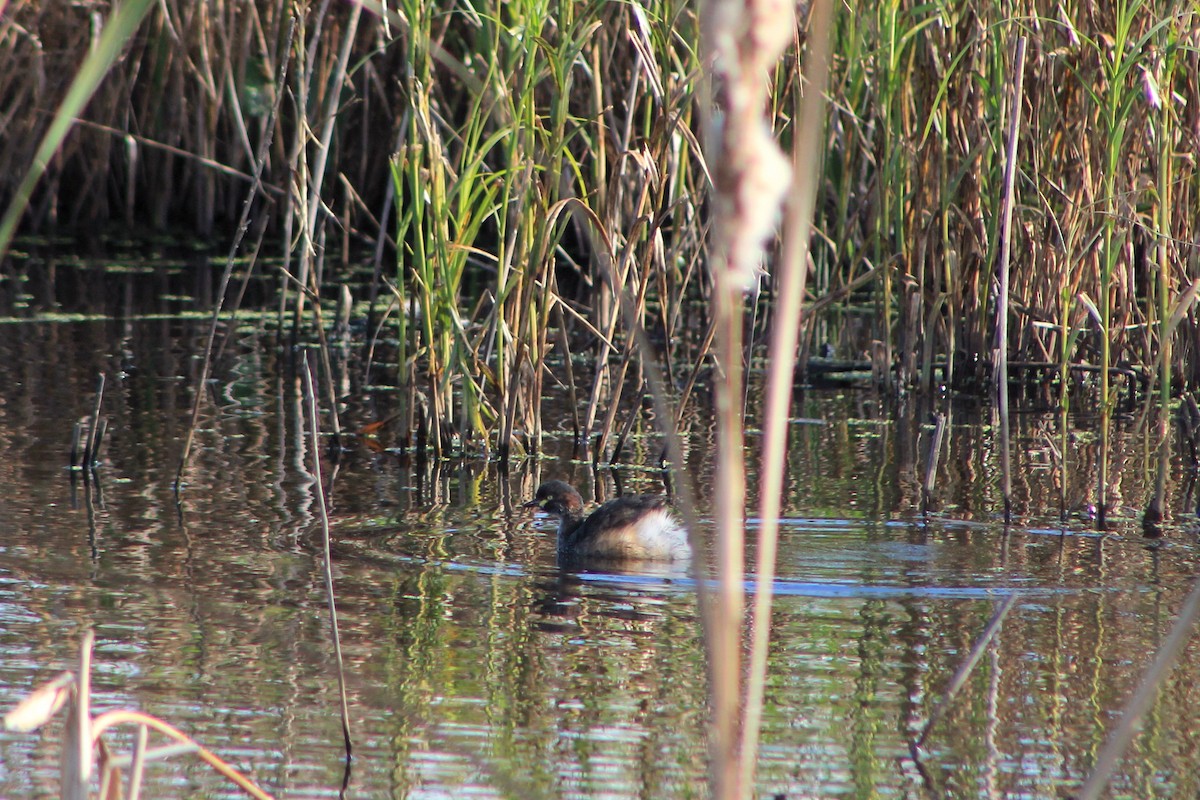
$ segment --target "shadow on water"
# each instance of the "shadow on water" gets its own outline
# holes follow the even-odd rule
[[[805,393],[791,436],[759,783],[760,793],[805,796],[1060,796],[1087,775],[1092,755],[1167,630],[1199,567],[1188,464],[1174,464],[1169,485],[1175,513],[1160,540],[1142,538],[1136,509],[1149,494],[1152,452],[1133,431],[1117,436],[1114,458],[1124,466],[1113,495],[1126,501],[1100,536],[1087,516],[1094,455],[1082,437],[1066,470],[1047,442],[1056,420],[1028,414],[1018,420],[1014,498],[1018,526],[1000,525],[996,461],[988,433],[969,409],[949,421],[934,514],[923,515],[920,476],[928,425],[896,421],[866,393],[842,389]],[[273,336],[247,329],[232,341],[215,369],[179,515],[171,486],[189,411],[203,326],[175,319],[0,324],[0,704],[7,706],[72,659],[81,627],[96,629],[96,707],[137,706],[173,722],[277,794],[326,797],[341,780],[341,741],[315,532],[317,519],[296,381],[278,366]],[[589,501],[612,495],[612,484],[572,457],[569,434],[551,432],[546,456],[503,475],[485,460],[425,462],[389,450],[385,428],[372,448],[359,439],[340,458],[331,495],[335,575],[357,752],[350,793],[359,796],[694,796],[705,774],[705,654],[698,630],[694,576],[663,568],[563,571],[554,564],[553,522],[519,508],[545,476],[572,480]],[[1116,796],[1179,797],[1200,791],[1199,710],[1191,684],[1200,653],[1188,648],[1113,783]],[[0,733],[0,795],[53,796],[58,730],[39,736]],[[109,376],[103,411],[110,425],[96,494],[72,494],[68,453],[73,422],[90,413],[97,373]],[[1002,601],[1015,594],[1015,606],[915,758],[913,746],[947,685]],[[183,760],[150,771],[148,792],[212,797],[225,791],[218,778]],[[344,428],[355,430],[390,413],[388,389],[362,383],[350,369],[345,388]],[[714,456],[706,425],[696,424],[687,442],[690,469],[702,487]],[[621,469],[625,491],[660,491],[653,470]],[[633,464],[652,465],[660,446],[646,434],[633,437]]]

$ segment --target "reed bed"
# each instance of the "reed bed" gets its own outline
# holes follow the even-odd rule
[[[702,356],[709,294],[705,244],[712,174],[699,146],[707,117],[698,20],[688,4],[480,3],[454,9],[415,3],[359,6],[317,4],[298,17],[296,42],[287,45],[292,6],[264,2],[223,7],[173,0],[152,6],[90,98],[23,206],[20,187],[85,55],[107,27],[94,7],[11,1],[0,16],[0,89],[6,99],[0,192],[19,207],[24,231],[59,225],[181,226],[206,236],[234,225],[255,174],[258,143],[270,140],[254,217],[282,247],[288,271],[322,298],[337,284],[361,278],[368,253],[395,254],[379,296],[396,303],[388,318],[401,339],[399,374],[406,391],[403,439],[441,453],[454,449],[537,450],[542,389],[565,375],[541,372],[546,354],[593,356],[570,380],[588,402],[579,424],[584,441],[623,423],[599,411],[637,406],[644,364],[619,320],[613,293],[630,290],[673,373],[686,373]],[[1095,392],[1107,414],[1113,405],[1112,367],[1130,364],[1141,378],[1190,388],[1199,380],[1195,313],[1187,306],[1158,378],[1148,373],[1168,344],[1162,328],[1197,269],[1198,27],[1191,7],[1163,1],[1108,4],[983,3],[852,8],[837,18],[824,154],[803,352],[828,342],[839,357],[881,362],[880,380],[900,391],[979,390],[991,380],[1007,110],[1012,47],[1018,34],[1029,38],[1015,179],[1008,353],[1015,379],[1031,375],[1057,380],[1063,405],[1078,387]],[[767,100],[768,124],[786,149],[792,141],[801,82],[795,44],[775,70]],[[306,296],[281,276],[279,295],[301,325]],[[754,334],[746,345],[753,357],[763,352],[765,338]],[[1095,381],[1081,379],[1070,365],[1093,366]],[[772,292],[755,295],[768,321]],[[560,320],[572,337],[547,334]],[[869,308],[867,326],[846,323]]]

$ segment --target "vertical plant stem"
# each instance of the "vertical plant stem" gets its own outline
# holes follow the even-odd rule
[[[331,563],[329,520],[321,467],[318,415],[312,364],[306,356],[303,370],[305,402],[309,426],[312,460],[312,469],[322,530],[323,570],[339,689],[340,709],[345,750],[347,761],[351,758],[353,745],[351,734],[342,654]]]
[[[68,716],[61,757],[62,792],[63,800],[87,800],[90,781],[93,769],[92,752],[92,721],[90,711],[90,668],[95,637],[93,630],[89,629],[84,633],[80,647],[79,662],[73,701],[68,704]]]
[[[715,417],[717,453],[715,506],[717,595],[705,634],[708,647],[712,712],[709,746],[711,789],[717,800],[737,799],[743,776],[739,729],[742,694],[741,636],[745,596],[744,530],[745,474],[743,386],[744,291],[758,278],[765,242],[775,231],[777,214],[792,187],[792,163],[779,149],[770,123],[761,117],[768,93],[763,78],[795,38],[795,8],[790,4],[720,0],[705,5],[702,24],[716,77],[714,98],[725,114],[710,132],[708,162],[715,163],[711,268],[714,278],[711,297],[717,376],[715,383]]]
[[[937,413],[935,421],[935,428],[930,443],[926,471],[923,483],[923,514],[928,514],[930,508],[937,475],[941,448],[944,438],[947,422],[947,416],[943,413]]]
[[[1004,171],[1002,214],[998,257],[999,287],[996,334],[997,341],[995,382],[1000,418],[1000,448],[1002,475],[1002,488],[1005,523],[1010,524],[1012,520],[1012,495],[1008,383],[1008,310],[1012,212],[1014,204],[1015,180],[1018,152],[1018,138],[1023,100],[1023,83],[1026,42],[1026,36],[1018,37],[1015,58],[1015,72],[1011,86],[1009,124],[1006,140],[1006,159]]]
[[[783,256],[778,266],[778,297],[772,320],[766,405],[764,410],[762,463],[760,471],[759,528],[754,602],[747,683],[739,750],[741,761],[737,797],[752,798],[765,682],[780,511],[782,504],[786,448],[797,350],[808,267],[816,193],[820,180],[820,160],[825,91],[828,84],[833,11],[832,0],[815,0],[810,16],[805,64],[808,79],[800,105],[798,125],[793,142],[794,175],[786,210]]]
[[[717,532],[717,592],[711,653],[712,663],[714,719],[712,763],[715,796],[720,799],[737,797],[740,770],[736,747],[741,668],[740,638],[744,603],[744,521],[745,479],[743,409],[741,405],[743,373],[742,354],[742,290],[727,265],[718,269],[713,295],[716,328],[715,351],[721,373],[715,386],[717,442],[715,521]]]
[[[100,415],[105,387],[105,375],[102,371],[98,376],[96,395],[91,418],[89,424],[84,454],[85,468],[85,477],[96,462],[96,453],[101,423]]]
[[[148,728],[144,725],[138,725],[129,781],[128,800],[140,800],[140,797],[146,750],[148,739]]]
[[[1099,305],[1101,334],[1100,351],[1100,448],[1097,481],[1097,525],[1101,530],[1107,526],[1111,423],[1114,406],[1111,383],[1113,320],[1114,277],[1119,260],[1119,251],[1127,234],[1118,237],[1116,225],[1126,225],[1118,216],[1117,180],[1125,174],[1125,137],[1128,121],[1124,107],[1127,91],[1126,78],[1133,62],[1127,51],[1133,18],[1141,4],[1138,0],[1119,0],[1115,4],[1111,45],[1104,59],[1105,77],[1111,88],[1104,94],[1105,160],[1102,183],[1104,207]]]
[[[628,371],[637,349],[635,339],[631,337],[627,340],[611,395],[608,399],[608,406],[598,435],[593,454],[593,464],[598,466],[606,456],[607,443],[612,431],[619,408]],[[643,263],[643,271],[638,284],[638,294],[632,305],[632,314],[641,327],[645,314],[646,292],[650,282],[649,277],[650,262]],[[613,276],[610,280],[615,292],[628,293],[628,281],[623,279],[618,283],[617,277]],[[628,266],[620,272],[627,279],[632,272],[632,266]],[[631,411],[631,416],[636,416],[636,408]]]
[[[577,392],[569,340],[565,318],[561,305],[561,300],[557,298],[557,287],[554,282],[554,277],[552,273],[549,277],[552,282],[551,288],[555,295],[552,305],[559,334],[559,345],[561,349],[568,392],[568,402],[571,413],[573,436],[573,441],[577,446],[580,437],[581,429],[578,406]]]
[[[1162,102],[1160,97],[1159,125],[1156,129],[1158,164],[1158,200],[1156,212],[1157,242],[1157,275],[1156,285],[1158,316],[1159,361],[1158,462],[1154,496],[1146,513],[1147,521],[1158,523],[1167,515],[1165,497],[1170,448],[1169,425],[1172,382],[1172,334],[1168,322],[1171,315],[1169,306],[1170,278],[1170,228],[1172,204],[1172,171],[1173,131],[1170,101]],[[1163,93],[1169,99],[1172,95],[1173,57],[1168,57],[1167,80]],[[1174,52],[1168,43],[1167,52]]]
[[[309,285],[313,257],[318,239],[316,230],[317,220],[323,206],[321,195],[328,157],[341,100],[341,93],[362,9],[361,3],[353,3],[334,70],[329,78],[326,101],[315,155],[308,174],[306,200],[302,207],[305,218],[298,276],[302,284]],[[297,297],[297,326],[303,310],[302,294]],[[313,33],[314,41],[321,35],[319,27]],[[314,291],[319,295],[319,286],[314,286]],[[309,69],[313,66],[310,60]]]
[[[1073,302],[1064,269],[1059,294],[1059,314],[1060,340],[1058,380],[1059,384],[1058,431],[1058,443],[1059,463],[1061,474],[1058,483],[1058,496],[1060,520],[1065,521],[1067,516],[1066,486],[1070,466],[1068,458],[1070,395],[1069,391],[1070,333],[1070,315]]]

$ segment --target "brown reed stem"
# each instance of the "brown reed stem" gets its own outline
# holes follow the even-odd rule
[[[89,423],[87,437],[84,452],[85,476],[95,464],[97,443],[101,427],[101,420],[100,416],[105,386],[105,376],[103,372],[98,374],[96,394],[91,417]]]
[[[342,448],[342,434],[338,409],[338,394],[334,384],[333,369],[327,335],[326,335],[319,298],[313,292],[311,296],[313,301],[313,315],[318,341],[319,355],[325,380],[323,386],[327,394],[330,405],[329,413],[335,447]]]
[[[637,401],[631,409],[626,418],[614,441],[609,459],[610,463],[617,463],[621,453],[624,449],[626,443],[639,416],[642,412],[642,399],[645,395],[646,385],[644,378],[640,378],[637,394]]]
[[[78,126],[87,128],[132,141],[140,146],[161,151],[177,158],[194,162],[205,169],[224,175],[239,181],[254,183],[255,176],[192,152],[91,120],[81,118],[75,121]],[[286,189],[270,183],[259,183],[259,190],[276,198],[282,198],[286,193]],[[136,175],[136,170],[131,170],[130,175]]]
[[[707,637],[711,640],[713,723],[711,753],[715,798],[736,798],[740,772],[736,749],[741,689],[740,643],[744,602],[744,514],[745,483],[743,410],[741,405],[743,373],[742,356],[742,290],[726,264],[718,269],[718,279],[714,288],[715,352],[721,374],[715,382],[715,416],[718,455],[715,478],[720,491],[716,492],[714,520],[717,531],[717,594],[713,616],[714,624]]]
[[[116,725],[127,724],[135,724],[151,728],[178,742],[194,746],[196,754],[217,772],[232,782],[256,800],[273,800],[272,795],[262,790],[221,758],[169,723],[152,715],[139,711],[127,709],[119,709],[100,714],[91,723],[91,737],[87,742],[89,749],[97,744],[105,730]]]
[[[705,336],[698,351],[693,365],[679,401],[675,423],[676,428],[682,426],[684,414],[702,369],[711,350],[716,331],[715,323],[710,319]]]
[[[608,407],[598,436],[593,455],[593,464],[597,466],[604,457],[608,439],[611,434],[619,408],[628,371],[636,352],[636,340],[631,336],[626,344],[618,372],[608,402]],[[649,272],[651,265],[648,259],[643,265],[638,287],[638,295],[631,311],[641,328],[645,314],[646,293],[649,285]],[[627,291],[627,285],[622,281],[619,291],[623,293]],[[628,269],[623,271],[621,275],[628,276],[632,271],[632,264]],[[616,275],[610,278],[614,285],[614,292],[618,291],[616,287]],[[631,261],[627,251],[626,261]],[[632,413],[636,416],[636,407]]]
[[[347,762],[352,756],[353,744],[351,735],[344,669],[332,572],[328,510],[321,465],[318,411],[314,387],[313,367],[309,359],[305,357],[303,373],[304,393],[308,420],[312,459],[311,469],[313,473],[322,533],[323,572],[338,681],[341,719],[345,751]]]
[[[144,725],[139,725],[136,738],[130,772],[128,800],[139,800],[146,758],[148,738],[148,728]]]
[[[561,303],[556,301],[554,305],[554,311],[559,334],[559,343],[562,349],[568,392],[568,402],[571,413],[573,436],[574,443],[578,445],[581,430],[578,406],[577,390],[571,354],[569,339]],[[540,365],[535,365],[535,369],[541,369]],[[557,295],[556,284],[554,290]]]
[[[90,711],[90,670],[95,636],[93,630],[87,629],[82,639],[73,702],[68,702],[68,716],[61,757],[62,792],[63,800],[87,800],[89,785],[93,769],[92,749],[95,732]]]
[[[937,476],[941,450],[947,423],[947,416],[942,413],[937,413],[934,432],[930,442],[926,470],[923,483],[923,514],[928,514]]]

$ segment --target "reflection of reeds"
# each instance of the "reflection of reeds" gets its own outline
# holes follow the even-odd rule
[[[241,215],[225,264],[209,329],[201,372],[195,388],[191,420],[176,474],[176,490],[180,492],[183,474],[186,468],[202,402],[205,396],[204,388],[208,378],[213,358],[216,338],[227,289],[232,277],[234,264],[243,238],[249,227],[252,208],[256,197],[261,190],[262,175],[266,164],[266,156],[272,140],[273,124],[278,115],[282,95],[278,94],[272,107],[269,126],[259,146],[255,160],[253,181],[242,204]],[[286,80],[289,62],[286,57],[280,67],[279,82]],[[289,47],[295,31],[294,19],[287,32]]]
[[[1109,734],[1102,749],[1098,753],[1088,778],[1079,790],[1078,797],[1084,800],[1093,800],[1101,795],[1121,759],[1129,749],[1174,665],[1192,637],[1197,620],[1200,616],[1200,582],[1197,582],[1185,599],[1170,632],[1156,652],[1154,660],[1142,676],[1136,690],[1123,707],[1119,723]]]

